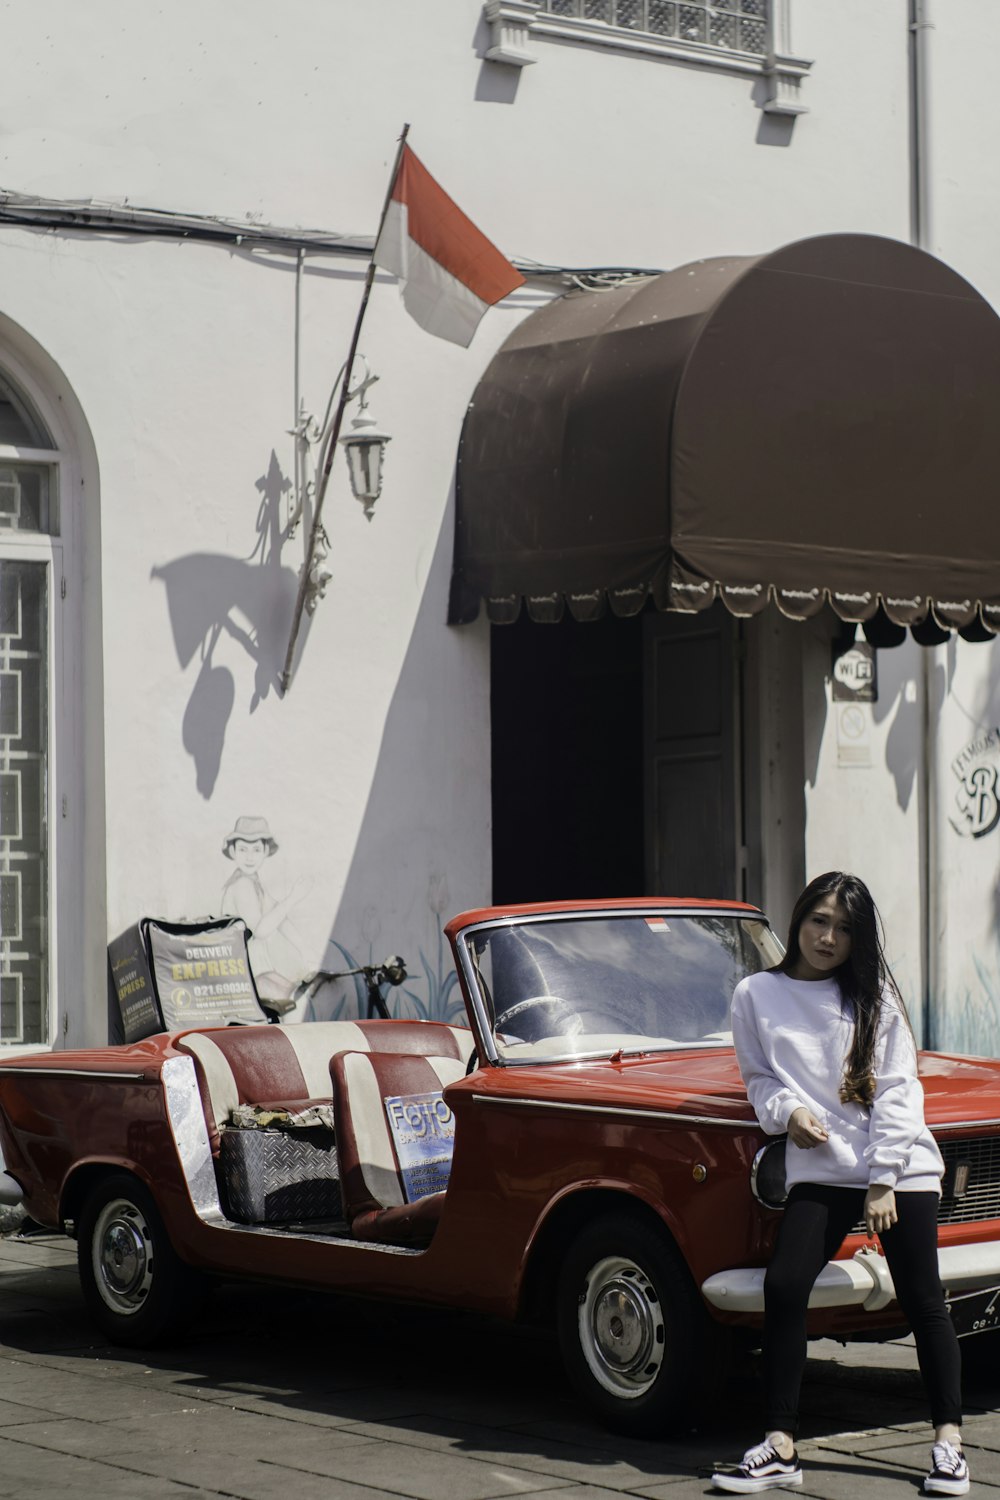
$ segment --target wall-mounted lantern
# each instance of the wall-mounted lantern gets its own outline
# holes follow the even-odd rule
[[[392,437],[381,429],[368,410],[367,399],[367,387],[376,377],[370,377],[356,388],[361,398],[360,409],[351,424],[353,430],[338,439],[345,452],[353,496],[361,502],[367,519],[372,520],[374,505],[381,493],[383,461],[385,446]]]

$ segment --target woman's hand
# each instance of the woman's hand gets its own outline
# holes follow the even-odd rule
[[[805,1106],[796,1108],[792,1113],[787,1124],[788,1137],[796,1147],[810,1149],[828,1141],[828,1132],[809,1110]]]
[[[885,1183],[869,1186],[866,1196],[864,1217],[867,1233],[870,1238],[887,1230],[897,1223],[898,1217],[894,1189]]]

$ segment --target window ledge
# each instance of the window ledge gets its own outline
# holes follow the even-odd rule
[[[765,85],[758,103],[765,113],[794,116],[809,110],[799,97],[800,82],[809,74],[812,63],[791,53],[788,43],[788,0],[773,0],[768,22],[771,44],[766,55],[739,52],[705,43],[635,31],[599,20],[553,14],[540,8],[540,0],[485,0],[483,14],[490,31],[490,44],[483,55],[490,61],[520,68],[538,61],[530,43],[538,37],[566,40],[673,60],[762,78]]]

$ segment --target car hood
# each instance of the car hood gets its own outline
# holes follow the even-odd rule
[[[984,1058],[960,1057],[937,1053],[921,1053],[919,1071],[925,1094],[925,1116],[930,1126],[961,1122],[980,1123],[992,1120],[1000,1122],[1000,1060]]]
[[[469,1081],[488,1086],[491,1093],[592,1107],[650,1110],[755,1124],[755,1117],[747,1099],[732,1050],[707,1053],[691,1053],[531,1065],[482,1070]]]
[[[716,1051],[488,1069],[473,1076],[480,1088],[489,1077],[492,1092],[523,1095],[585,1105],[654,1110],[752,1125],[756,1124],[732,1050]],[[918,1069],[925,1092],[925,1112],[928,1125],[939,1127],[964,1123],[1000,1122],[1000,1061],[922,1052]]]

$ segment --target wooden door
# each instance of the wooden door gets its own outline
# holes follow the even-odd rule
[[[742,896],[742,846],[739,778],[737,638],[736,622],[721,605],[701,614],[649,613],[644,616],[644,705],[646,882],[650,894],[732,899]]]

